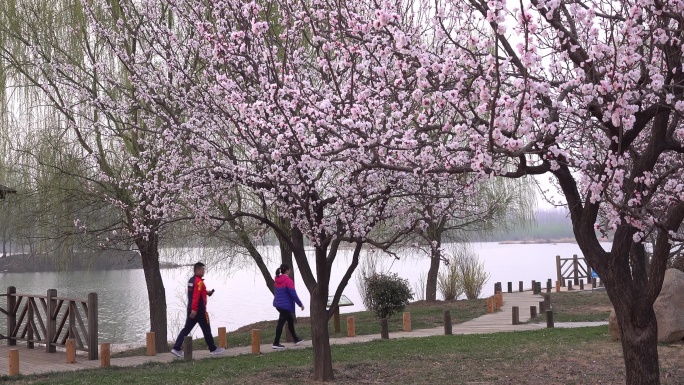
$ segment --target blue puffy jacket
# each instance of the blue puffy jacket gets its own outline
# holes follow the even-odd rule
[[[302,303],[297,295],[292,279],[286,274],[281,274],[275,278],[274,287],[274,295],[273,306],[277,308],[287,310],[291,312],[295,312],[295,303],[301,307]]]

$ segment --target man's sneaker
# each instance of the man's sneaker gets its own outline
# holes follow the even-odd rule
[[[297,345],[299,345],[303,343],[304,341],[304,339],[300,338],[296,340],[294,344]]]
[[[172,349],[170,353],[179,358],[183,358],[184,357],[184,353],[183,351],[175,350],[177,349]]]
[[[217,355],[221,355],[225,353],[225,350],[226,349],[218,347],[220,348],[216,348],[214,351],[210,352],[210,354],[215,356]]]
[[[273,349],[280,350],[287,349],[281,344],[273,344],[272,347]]]

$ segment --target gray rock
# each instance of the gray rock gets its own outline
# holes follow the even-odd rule
[[[656,300],[653,306],[656,315],[658,327],[658,338],[659,342],[676,342],[684,339],[684,272],[677,269],[671,268],[666,271],[661,293]]]
[[[619,326],[617,321],[616,314],[614,309],[612,309],[610,314],[609,321],[609,331],[612,341],[616,341],[620,340],[621,335]]]

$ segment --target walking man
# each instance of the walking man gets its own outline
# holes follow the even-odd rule
[[[206,309],[207,297],[212,295],[215,290],[208,292],[204,283],[203,277],[205,273],[205,265],[198,261],[194,266],[194,275],[188,282],[188,298],[187,317],[185,325],[179,335],[171,352],[175,357],[183,358],[182,345],[185,337],[189,335],[196,324],[199,324],[208,347],[212,355],[219,355],[224,353],[225,349],[216,347],[211,332],[209,317]]]

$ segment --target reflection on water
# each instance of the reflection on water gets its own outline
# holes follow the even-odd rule
[[[45,294],[48,289],[56,288],[59,296],[86,298],[89,292],[97,292],[99,301],[100,341],[119,343],[140,343],[149,329],[149,318],[146,286],[142,270],[120,270],[116,271],[90,271],[46,273],[0,273],[0,289],[4,293],[7,286],[16,286],[18,293]],[[278,318],[272,306],[272,295],[265,285],[259,272],[253,268],[245,268],[227,273],[209,267],[205,277],[207,286],[210,290],[215,288],[216,292],[207,302],[214,334],[219,326],[226,326],[230,331],[249,323]],[[567,256],[581,253],[576,244],[504,245],[493,243],[477,243],[473,248],[479,255],[491,277],[482,293],[483,297],[493,294],[493,282],[523,281],[528,288],[531,280],[555,279],[555,255]],[[162,270],[162,275],[167,295],[170,339],[174,338],[183,325],[185,317],[186,285],[192,274],[191,267]],[[408,251],[401,254],[402,260],[385,260],[384,267],[415,283],[428,269],[428,260],[415,257],[418,251]],[[354,276],[343,293],[356,305],[342,308],[343,313],[364,310]],[[331,287],[336,287],[345,272],[352,251],[341,252],[332,273]],[[308,316],[309,294],[302,283],[301,277],[297,276],[295,280],[300,297],[308,309],[298,315]],[[5,331],[5,318],[0,316],[0,330]],[[200,336],[201,332],[196,328],[193,335]],[[275,271],[277,264],[273,263],[271,270]],[[5,297],[0,297],[4,307]]]

